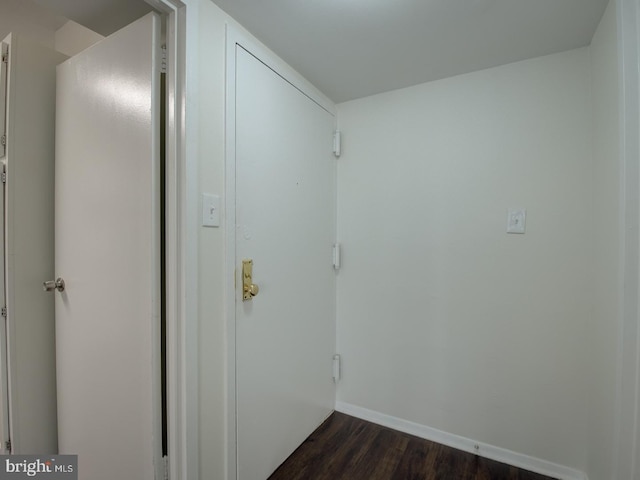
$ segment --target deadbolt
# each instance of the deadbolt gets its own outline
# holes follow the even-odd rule
[[[242,260],[242,269],[243,291],[243,301],[247,301],[250,300],[259,293],[259,288],[257,284],[253,284],[252,275],[252,269],[253,261],[249,259],[250,260]]]

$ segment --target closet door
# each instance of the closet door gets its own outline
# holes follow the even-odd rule
[[[160,19],[153,12],[58,66],[57,102],[55,270],[65,285],[53,293],[56,299],[56,322],[59,442],[60,454],[78,454],[80,478],[88,480],[134,479],[147,480],[160,477],[161,446],[160,341],[160,232],[159,136]]]

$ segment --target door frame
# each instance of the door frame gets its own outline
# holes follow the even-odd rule
[[[265,65],[334,116],[337,112],[335,104],[302,76],[265,46],[237,27],[227,22],[226,27],[226,76],[225,115],[225,206],[224,225],[225,265],[224,274],[225,280],[224,303],[226,330],[226,405],[225,424],[227,449],[226,453],[225,478],[229,480],[237,480],[237,422],[236,393],[236,301],[239,297],[236,293],[236,235],[236,141],[236,46],[243,48]]]
[[[619,283],[621,289],[619,296],[620,315],[618,326],[617,394],[615,413],[614,463],[613,478],[637,478],[640,474],[640,378],[640,259],[640,77],[639,73],[640,59],[640,0],[617,0],[617,16],[619,73],[620,149],[620,231]]]
[[[195,245],[197,231],[194,219],[187,213],[193,203],[193,179],[197,177],[196,166],[186,139],[186,124],[191,115],[187,115],[187,5],[179,0],[144,0],[158,11],[166,15],[166,49],[167,53],[166,94],[166,177],[164,186],[165,192],[165,242],[166,282],[164,286],[166,298],[167,399],[168,445],[168,477],[177,480],[196,480],[198,476],[198,421],[197,384],[197,312],[187,304],[188,293],[196,290],[195,277],[197,261]]]
[[[0,326],[0,453],[4,454],[11,453],[7,448],[7,442],[10,438],[9,383],[9,365],[7,316]],[[7,249],[6,229],[7,225],[6,196],[6,182],[0,192],[0,235],[0,306],[6,309],[7,301],[7,283],[6,279]],[[2,62],[0,69],[0,107],[1,125],[0,130],[1,134],[6,134],[6,129],[8,113],[7,105],[8,101],[8,84],[9,78],[8,63]],[[0,173],[6,173],[6,145],[0,159]],[[10,45],[4,42],[7,38],[0,40],[0,55],[8,54]]]
[[[7,316],[4,322],[0,324],[0,453],[5,454],[9,453],[9,449],[5,448],[10,437],[9,385],[9,366]],[[7,297],[6,266],[7,254],[6,229],[7,225],[6,204],[6,182],[0,191],[0,307],[4,307],[6,314]],[[6,135],[8,92],[8,82],[9,78],[8,63],[2,62],[0,68],[0,113],[1,119],[0,132]],[[0,156],[0,174],[6,172],[6,144],[4,150]],[[0,42],[0,55],[8,54],[10,46],[3,38]]]

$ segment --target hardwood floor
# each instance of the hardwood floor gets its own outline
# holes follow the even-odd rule
[[[335,411],[273,474],[268,480],[478,480],[554,480],[548,477],[526,471],[464,452],[339,413]]]

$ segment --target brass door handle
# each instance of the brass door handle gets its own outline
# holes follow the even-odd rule
[[[259,288],[257,284],[253,284],[252,277],[252,269],[253,261],[249,259],[250,260],[242,260],[242,269],[243,291],[243,301],[247,301],[250,300],[259,293]]]

